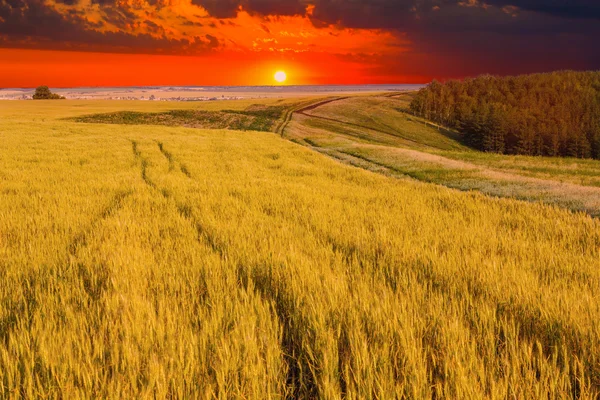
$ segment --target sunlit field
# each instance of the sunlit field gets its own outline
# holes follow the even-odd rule
[[[176,103],[41,101],[0,104],[0,398],[138,399],[151,398],[254,398],[561,399],[597,399],[600,387],[600,220],[560,205],[527,202],[448,188],[431,179],[401,179],[340,163],[340,149],[402,172],[403,167],[370,145],[385,145],[426,154],[481,164],[476,153],[418,121],[398,122],[427,130],[396,138],[376,131],[368,133],[355,126],[337,134],[306,115],[282,116],[291,121],[283,133],[200,129],[182,127],[83,123],[66,118],[120,111],[161,112],[174,109],[245,110],[254,102]],[[331,118],[334,103],[309,112]],[[595,188],[587,179],[566,181]],[[555,173],[533,170],[538,179]],[[518,158],[515,163],[536,163],[537,159]],[[362,118],[358,112],[334,118]],[[288,104],[274,99],[263,102],[270,105]],[[507,158],[489,157],[500,165]],[[389,129],[374,121],[377,131]]]

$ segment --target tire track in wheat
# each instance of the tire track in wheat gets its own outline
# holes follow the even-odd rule
[[[290,398],[306,397],[313,398],[318,395],[318,388],[316,382],[317,377],[312,373],[308,360],[303,357],[302,338],[298,337],[293,322],[289,318],[291,307],[293,300],[287,295],[284,287],[279,290],[274,289],[280,284],[266,273],[259,273],[263,266],[259,265],[248,265],[240,263],[237,269],[237,273],[241,283],[246,282],[243,286],[247,289],[249,281],[253,282],[254,286],[265,302],[275,305],[276,316],[283,330],[282,346],[282,352],[288,367],[286,382],[288,387],[293,389],[293,393]],[[133,153],[141,164],[141,172],[144,182],[153,190],[159,193],[168,201],[174,204],[180,216],[189,222],[197,232],[197,240],[206,245],[223,259],[228,259],[228,244],[220,239],[214,234],[194,216],[192,206],[179,202],[167,189],[162,189],[147,176],[148,163],[140,151],[136,142],[132,142]],[[163,145],[158,148],[166,159],[174,159],[173,154],[167,151]],[[272,217],[261,208],[260,211],[267,216]],[[249,208],[248,204],[244,205]],[[308,322],[304,325],[308,326]]]
[[[192,176],[187,166],[180,161],[176,160],[171,152],[167,150],[162,142],[156,141],[157,144],[160,151],[167,160],[169,164],[169,172],[170,172],[176,169],[176,164],[179,164],[179,170],[187,177],[191,179]]]
[[[158,193],[167,201],[173,203],[179,215],[188,222],[193,225],[197,233],[197,238],[199,242],[203,242],[216,253],[223,257],[224,255],[224,247],[193,215],[191,206],[179,202],[168,189],[159,187],[148,175],[149,162],[143,155],[140,150],[136,141],[131,141],[133,153],[136,159],[140,164],[141,177],[144,182],[149,188]],[[185,172],[181,172],[189,178],[192,178],[188,170],[184,167]],[[165,146],[159,146],[159,150],[162,147],[161,153],[168,159],[169,159],[163,152]],[[171,153],[167,152],[172,160]]]

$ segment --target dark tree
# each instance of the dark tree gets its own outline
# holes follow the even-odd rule
[[[58,99],[65,99],[65,97],[59,95],[51,92],[48,86],[40,86],[38,87],[37,87],[33,96],[33,99],[37,100]]]

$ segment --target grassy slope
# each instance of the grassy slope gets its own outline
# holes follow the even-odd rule
[[[403,101],[387,97],[373,96],[371,97],[352,97],[336,102],[329,103],[310,112],[311,115],[334,118],[347,123],[352,123],[377,130],[375,133],[386,134],[391,138],[396,137],[412,143],[413,146],[423,148],[431,148],[449,150],[469,150],[464,146],[460,145],[454,138],[445,136],[425,125],[415,122],[417,118],[406,116],[399,118],[401,111],[405,105]]]
[[[301,115],[296,115],[286,132],[287,137],[349,163],[366,168],[398,176],[406,176],[463,190],[476,190],[496,196],[544,202],[600,216],[600,161],[559,158],[515,157],[476,152],[460,144],[458,134],[428,125],[425,121],[402,112],[408,104],[408,95],[395,98],[376,96],[357,98],[353,97],[324,105]]]
[[[344,166],[268,133],[210,131],[182,128],[92,125],[58,121],[55,117],[76,114],[66,101],[28,114],[29,103],[0,112],[0,397],[209,398],[348,397],[467,398],[593,398],[600,392],[600,308],[596,297],[600,289],[600,222],[583,215],[574,215],[555,208],[452,191],[438,186],[397,180]],[[129,108],[130,104],[111,104],[105,108]]]

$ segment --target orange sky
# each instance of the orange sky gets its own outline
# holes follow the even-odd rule
[[[591,0],[574,0],[559,7],[535,0],[166,0],[0,0],[0,87],[33,87],[44,84],[54,87],[83,86],[201,85],[271,85],[276,70],[286,70],[289,84],[425,83],[434,78],[441,79],[489,73],[502,75],[563,69],[600,69],[600,52],[594,52],[600,32],[600,6]]]
[[[286,84],[293,85],[316,84],[348,84],[401,82],[406,83],[424,83],[428,77],[413,76],[383,75],[370,76],[362,64],[341,60],[334,56],[325,54],[309,54],[297,56],[292,59],[286,59],[275,56],[265,56],[231,53],[197,56],[126,54],[20,49],[0,49],[0,87],[34,87],[43,82],[55,87],[98,86],[140,86],[185,85],[209,86],[230,85],[234,86],[251,85],[275,85],[273,74],[280,69],[289,75]]]
[[[357,60],[384,54],[401,54],[409,44],[388,31],[376,29],[351,29],[328,25],[316,27],[310,19],[313,7],[308,6],[304,15],[284,16],[256,16],[239,9],[235,18],[221,19],[212,18],[202,7],[194,5],[188,0],[171,0],[171,6],[157,10],[150,7],[132,7],[137,23],[119,27],[107,22],[97,31],[101,33],[126,31],[133,36],[147,35],[152,38],[191,41],[174,50],[184,55],[158,54],[127,54],[128,49],[116,48],[117,52],[94,52],[91,45],[82,44],[72,50],[0,49],[0,87],[31,87],[44,83],[56,87],[81,86],[197,85],[274,85],[273,75],[276,70],[285,70],[288,75],[287,84],[315,84],[386,83],[398,81],[415,82],[423,78],[379,75],[367,71],[365,63]],[[81,1],[73,6],[51,3],[59,13],[68,13],[90,5]],[[84,15],[89,23],[97,23],[104,18],[95,6]],[[162,52],[161,48],[155,48],[153,52]],[[134,53],[145,49],[131,49]],[[126,0],[129,4],[138,0]]]

